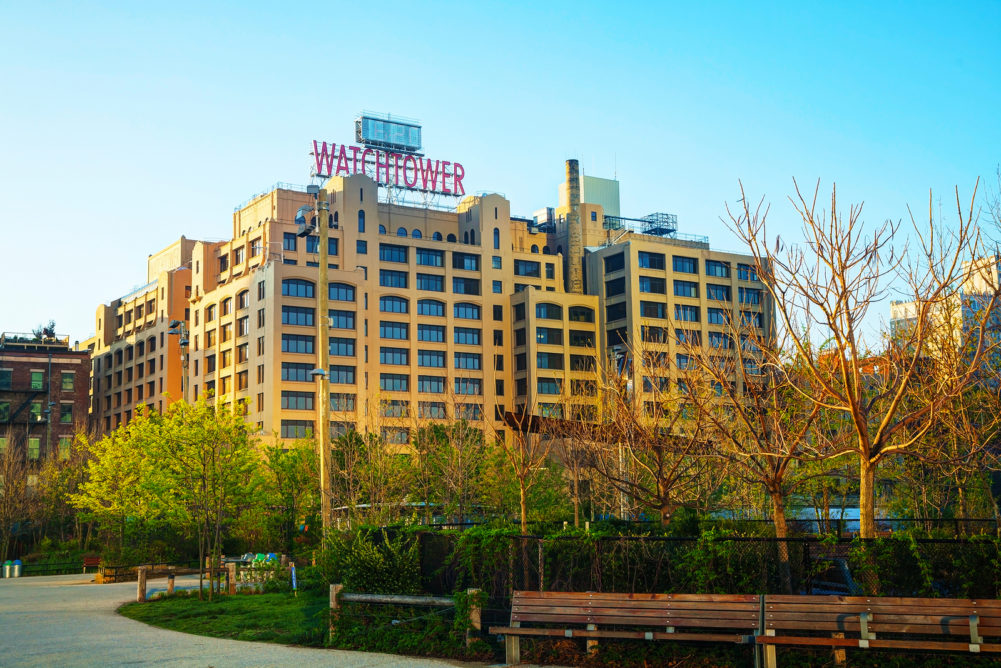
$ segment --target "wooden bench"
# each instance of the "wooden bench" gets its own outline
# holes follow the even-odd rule
[[[787,595],[767,595],[764,602],[764,633],[756,638],[757,643],[764,646],[766,668],[776,667],[776,646],[813,646],[837,648],[876,648],[973,652],[1001,652],[1001,600],[988,600]],[[843,655],[836,658],[843,662]]]
[[[96,568],[100,566],[100,557],[92,556],[83,556],[83,573],[87,573],[87,568]]]
[[[598,638],[726,642],[740,644],[752,644],[760,629],[761,598],[757,595],[636,594],[614,593],[577,593],[514,591],[509,627],[490,627],[490,633],[505,635],[506,663],[520,664],[520,636],[538,636],[586,638],[589,653],[595,652]],[[541,625],[526,628],[525,623]]]

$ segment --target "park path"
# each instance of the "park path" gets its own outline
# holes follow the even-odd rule
[[[115,611],[123,603],[136,598],[136,583],[93,585],[93,574],[0,579],[0,667],[101,666],[193,666],[219,668],[238,667],[333,666],[348,668],[442,668],[459,665],[477,665],[372,653],[306,648],[204,637],[156,628],[118,615]],[[164,588],[166,580],[150,580],[149,588]],[[185,578],[178,578],[178,586],[186,585]]]

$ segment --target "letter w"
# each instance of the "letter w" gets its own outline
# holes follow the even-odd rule
[[[440,164],[440,161],[434,161],[432,169],[432,161],[429,159],[426,160],[426,165],[418,159],[418,164],[420,165],[422,182],[422,186],[424,189],[428,189],[429,174],[430,176],[431,185],[430,190],[437,190],[437,183]]]
[[[322,149],[318,144],[317,140],[313,140],[316,174],[319,176],[330,176],[333,172],[333,161],[336,156],[335,145],[331,144],[329,150],[327,142],[322,142]]]

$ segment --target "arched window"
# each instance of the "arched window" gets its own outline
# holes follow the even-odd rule
[[[469,241],[469,233],[470,232],[466,231],[463,236],[463,243],[468,245]]]
[[[359,190],[359,197],[360,201],[364,202],[364,190],[365,189],[361,188]]]
[[[542,248],[542,254],[546,255],[550,255],[551,254],[551,250],[548,245],[547,245]]]
[[[333,214],[333,222],[336,226],[339,222],[339,212],[335,211]]]
[[[412,238],[416,239],[420,239],[422,238],[422,234],[419,230],[415,228],[412,232],[411,234]]]
[[[533,244],[530,249],[531,253],[535,254],[539,254],[539,249],[538,245]]]
[[[436,241],[442,241],[443,238],[441,233],[439,232],[434,232],[432,236],[432,239]]]
[[[355,287],[349,284],[337,282],[332,282],[328,284],[329,296],[329,300],[355,302]]]
[[[476,243],[476,234],[475,230],[470,230],[469,235],[470,233],[470,244],[475,245]]]
[[[301,279],[282,279],[282,296],[309,298],[313,298],[315,285],[309,281]]]
[[[365,233],[365,210],[358,210],[358,233]]]
[[[380,234],[386,234],[386,229],[384,225],[380,224],[378,228],[379,235]]]
[[[456,242],[456,235],[451,233],[447,235],[446,241],[452,243]]]
[[[380,312],[403,313],[407,313],[409,309],[409,301],[405,298],[394,296],[384,296],[380,298]]]
[[[557,253],[558,255],[562,255],[563,254],[563,250],[561,245],[558,245],[557,249]]]
[[[481,320],[481,307],[476,304],[465,302],[459,302],[454,305],[454,315],[456,318]]]
[[[441,301],[433,299],[420,299],[418,302],[418,306],[417,311],[418,315],[440,317],[444,317],[445,313],[445,304]]]
[[[221,303],[220,307],[220,311],[221,315],[229,315],[232,311],[232,298],[225,298]]]
[[[569,309],[569,320],[572,322],[594,322],[594,312],[592,308],[581,306],[571,306]]]
[[[493,245],[494,249],[500,249],[500,233],[499,228],[494,228],[493,233]]]
[[[398,227],[397,233],[396,233],[398,237],[407,237],[407,231],[404,227],[400,227],[399,229]]]
[[[333,228],[335,225],[335,218],[334,214],[328,214],[328,228]]]
[[[559,305],[551,303],[540,303],[536,305],[536,317],[540,319],[545,319],[562,320],[562,307]]]

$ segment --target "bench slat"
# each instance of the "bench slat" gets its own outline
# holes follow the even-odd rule
[[[663,618],[639,617],[624,615],[534,615],[512,614],[512,621],[557,624],[582,624],[647,626],[662,627],[672,626],[679,627],[720,628],[739,628],[752,630],[758,628],[758,618],[750,615],[743,619],[691,618],[661,617]]]
[[[651,633],[652,639],[657,640],[728,642],[739,644],[749,644],[749,635],[702,633],[669,633],[661,631]],[[646,639],[646,632],[638,631],[604,630],[582,630],[573,629],[571,638],[592,638],[641,639]],[[514,627],[489,627],[489,634],[549,636],[566,637],[565,631],[561,629],[549,629]]]
[[[932,640],[913,640],[873,639],[868,641],[870,648],[933,650],[947,650],[969,652],[969,642],[952,642]],[[788,645],[805,646],[803,645],[858,648],[859,639],[799,636],[763,636],[756,636],[756,644],[767,645]],[[980,652],[1001,652],[1001,644],[989,643],[984,643],[979,645]]]
[[[869,624],[917,624],[959,626],[969,627],[969,615],[934,615],[900,614],[890,615],[876,612],[869,619]],[[858,621],[859,614],[854,612],[830,613],[784,612],[766,612],[765,621],[773,620],[806,621],[840,621],[846,619],[854,619]],[[996,620],[985,620],[979,618],[978,628],[1000,628],[1001,624]]]
[[[680,602],[663,602],[657,601],[627,602],[606,600],[574,601],[566,599],[542,599],[534,601],[517,601],[512,604],[513,609],[526,610],[541,610],[556,607],[567,607],[577,609],[583,607],[594,608],[640,610],[709,610],[732,611],[751,611],[758,613],[760,604],[739,602],[733,603],[719,603],[715,602],[701,603],[688,601]]]
[[[511,611],[520,615],[578,615],[582,613],[595,614],[629,615],[639,617],[698,617],[721,618],[745,618],[749,616],[757,619],[759,612],[758,608],[741,610],[691,609],[644,609],[581,606],[577,607],[567,606],[517,606]]]
[[[679,601],[745,602],[757,603],[761,600],[759,595],[731,595],[709,594],[662,594],[636,593],[632,594],[601,592],[554,592],[522,591],[513,591],[513,599],[526,598],[550,598],[559,597],[593,599],[607,598],[618,601],[649,601],[654,600]]]
[[[831,595],[766,595],[766,604],[784,604],[815,605],[829,603],[842,604],[846,603],[859,604],[873,604],[885,606],[929,607],[938,609],[942,604],[951,605],[968,605],[979,608],[989,608],[1001,610],[1001,600],[989,599],[943,599],[892,597],[875,597]]]

